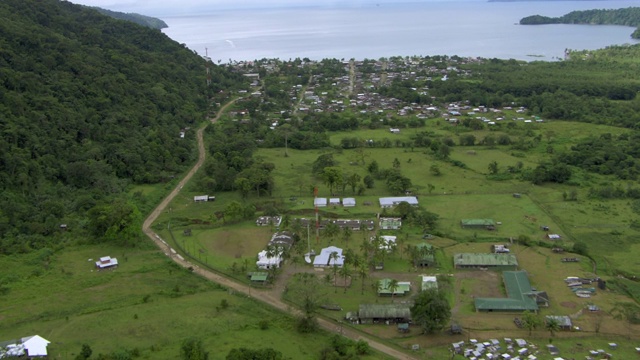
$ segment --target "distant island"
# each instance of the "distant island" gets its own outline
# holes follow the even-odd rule
[[[614,25],[632,26],[637,28],[630,36],[635,39],[640,39],[640,7],[631,7],[620,9],[574,11],[559,17],[549,17],[538,15],[529,16],[522,19],[518,22],[522,25],[562,24],[581,24]],[[502,1],[500,0],[489,0],[492,1]]]
[[[135,13],[127,13],[117,12],[97,7],[89,7],[105,15],[116,19],[128,21],[133,22],[140,25],[159,30],[164,28],[168,28],[168,25],[164,21],[160,19],[139,14]]]

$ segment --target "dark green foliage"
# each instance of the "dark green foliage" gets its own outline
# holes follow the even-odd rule
[[[636,7],[630,7],[619,9],[599,9],[579,11],[573,11],[560,17],[548,17],[539,15],[529,16],[520,20],[520,25],[560,24],[587,24],[591,25],[596,24],[612,25],[635,26],[640,26],[640,8]],[[633,39],[639,37],[632,35]],[[638,31],[636,29],[635,35]]]
[[[412,318],[414,323],[420,325],[422,328],[424,333],[432,333],[440,331],[448,324],[451,316],[451,309],[444,292],[434,289],[431,289],[421,292],[416,299],[414,304],[411,309]]]
[[[180,359],[185,360],[207,360],[209,357],[209,353],[205,350],[201,339],[191,338],[183,341],[180,351]]]
[[[113,216],[114,197],[125,204],[122,194],[129,184],[168,181],[195,161],[194,131],[188,131],[185,140],[178,136],[182,128],[196,126],[207,112],[207,92],[214,94],[242,77],[228,72],[226,68],[212,66],[212,86],[206,89],[203,59],[158,31],[107,17],[90,8],[53,0],[8,0],[0,2],[0,107],[0,251],[4,253],[23,252],[39,247],[64,244],[67,240],[93,237],[114,238],[137,221],[136,207],[130,206],[125,224],[116,224],[119,218]],[[99,224],[99,229],[89,228],[89,214],[97,215],[91,220]],[[67,224],[69,231],[60,232],[59,224]]]
[[[283,355],[281,352],[271,348],[256,349],[240,348],[235,348],[230,351],[227,356],[225,360],[280,360],[284,359]]]
[[[134,13],[127,13],[117,12],[97,7],[93,7],[91,8],[105,15],[116,19],[128,21],[157,30],[169,27],[165,22],[160,19]]]
[[[371,349],[368,343],[364,340],[354,341],[348,338],[338,335],[331,336],[330,345],[321,350],[320,359],[325,360],[345,360],[350,359],[354,360],[359,358],[362,355],[366,355],[370,353]]]
[[[83,344],[80,352],[76,357],[75,359],[78,360],[85,360],[90,358],[93,352],[91,348],[88,344]]]

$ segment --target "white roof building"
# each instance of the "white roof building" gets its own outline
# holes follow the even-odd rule
[[[264,250],[258,253],[258,259],[256,263],[257,267],[261,269],[268,269],[276,267],[277,268],[279,267],[282,261],[282,259],[279,255],[271,257],[267,256],[267,252],[268,251]]]
[[[334,246],[330,246],[321,250],[320,254],[315,257],[313,263],[314,267],[331,267],[335,266],[342,267],[344,264],[344,257],[342,254],[342,249]],[[335,259],[330,256],[334,253],[337,253],[337,258]]]
[[[48,355],[47,350],[47,346],[51,342],[37,335],[25,337],[13,343],[9,342],[1,348],[0,349],[0,358],[24,356],[25,355],[30,358],[35,357],[45,357]]]
[[[344,207],[353,207],[356,205],[356,201],[355,198],[343,198],[342,203]]]
[[[340,205],[341,203],[340,198],[330,198],[329,200],[329,204],[332,205]]]
[[[200,195],[198,196],[194,196],[194,202],[207,202],[209,200],[209,196],[207,195]]]
[[[314,206],[321,207],[326,207],[327,205],[327,198],[315,198],[314,201]]]
[[[409,205],[416,206],[418,205],[418,201],[417,197],[413,196],[406,196],[404,197],[389,197],[379,198],[379,202],[381,207],[384,208],[388,208],[396,206],[401,203],[406,201]]]
[[[116,258],[112,258],[108,256],[104,257],[101,257],[99,261],[96,261],[96,266],[100,269],[115,267],[118,265],[118,261]]]

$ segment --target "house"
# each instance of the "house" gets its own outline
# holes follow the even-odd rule
[[[454,255],[454,266],[459,269],[464,268],[486,268],[494,270],[516,270],[518,266],[518,263],[515,255],[511,254],[474,253],[459,253]]]
[[[390,132],[394,134],[398,134],[400,133],[400,129],[396,128],[390,128]]]
[[[268,273],[266,272],[251,272],[247,274],[249,278],[252,283],[258,283],[265,284],[268,279]]]
[[[356,205],[356,201],[355,198],[343,198],[342,203],[343,206],[346,207],[353,207]]]
[[[495,228],[496,223],[491,219],[462,219],[461,222],[461,227],[465,229],[481,229],[494,230]]]
[[[0,342],[0,359],[7,357],[24,357],[25,355],[29,358],[44,357],[48,357],[47,346],[51,342],[37,335],[25,337],[18,340],[15,340]]]
[[[437,281],[437,277],[433,276],[421,275],[420,277],[419,275],[421,282],[421,291],[424,291],[430,289],[438,289]]]
[[[265,226],[272,225],[276,227],[279,227],[282,221],[282,217],[278,216],[260,216],[256,221],[256,225],[259,226]]]
[[[343,250],[340,248],[334,246],[330,246],[322,249],[319,255],[314,258],[313,264],[315,268],[334,267],[332,266],[342,267],[344,264],[344,257],[342,254]],[[336,253],[337,257],[331,256]]]
[[[279,268],[281,265],[283,260],[280,254],[276,254],[272,256],[268,254],[267,250],[263,250],[258,253],[258,259],[256,262],[256,266],[260,269],[266,269],[266,270],[274,268]]]
[[[413,206],[418,206],[418,201],[417,197],[413,196],[407,196],[403,197],[389,197],[379,198],[380,207],[385,208],[391,208],[396,206],[403,202],[406,202]]]
[[[506,253],[510,253],[510,251],[507,247],[507,246],[500,244],[494,244],[496,245],[492,245],[493,252],[497,254]]]
[[[474,301],[476,311],[491,312],[519,312],[528,311],[537,312],[539,308],[537,304],[535,293],[531,286],[526,272],[522,271],[503,271],[503,277],[504,283],[507,294],[507,298],[475,298]]]
[[[341,205],[341,201],[340,198],[330,198],[329,201],[329,205],[332,206],[337,206]]]
[[[319,207],[326,207],[327,205],[327,198],[315,198],[314,201],[314,206]]]
[[[548,239],[553,240],[560,240],[561,238],[562,237],[558,234],[547,234]]]
[[[205,202],[209,201],[209,196],[207,195],[200,195],[198,196],[194,196],[194,202]]]
[[[377,289],[378,296],[403,296],[410,293],[410,282],[397,282],[395,289],[391,289],[391,285],[392,279],[382,279],[378,281],[378,291]]]
[[[381,217],[379,221],[379,228],[382,230],[397,230],[401,228],[402,224],[401,218],[391,218]]]
[[[561,330],[568,331],[572,330],[573,327],[571,319],[569,316],[565,316],[547,315],[545,318],[545,322],[547,322],[550,320],[555,320],[559,326],[560,331]]]
[[[411,323],[411,313],[410,309],[411,305],[407,304],[359,304],[358,319],[361,324],[392,323]]]
[[[102,257],[95,263],[97,268],[100,269],[114,268],[118,266],[118,261],[116,258],[112,258],[108,256],[104,257]]]

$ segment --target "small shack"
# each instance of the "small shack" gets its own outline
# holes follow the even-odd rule
[[[205,202],[209,201],[209,196],[207,195],[197,195],[199,196],[194,196],[194,202]]]
[[[353,207],[356,205],[356,201],[355,198],[343,198],[342,203],[344,207]]]
[[[559,329],[564,331],[568,331],[572,330],[573,327],[571,319],[569,316],[568,316],[547,315],[545,318],[545,322],[547,322],[555,320],[558,325]]]
[[[116,258],[112,258],[109,256],[105,256],[107,257],[101,257],[95,264],[96,266],[99,270],[111,268],[114,268],[118,266],[118,261]]]

